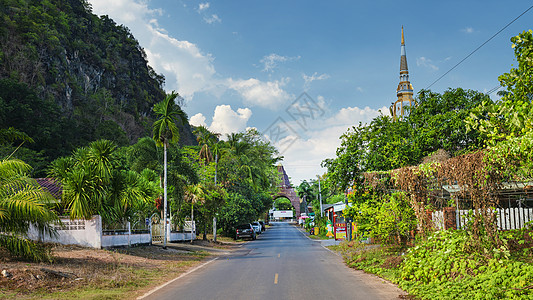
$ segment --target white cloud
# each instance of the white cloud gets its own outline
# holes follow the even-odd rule
[[[177,90],[185,99],[190,100],[195,93],[212,89],[216,83],[213,77],[216,73],[213,63],[213,57],[209,54],[204,54],[196,44],[171,37],[164,29],[159,27],[156,17],[162,15],[163,11],[159,9],[149,9],[146,2],[137,0],[90,0],[94,13],[100,15],[107,14],[118,23],[127,25],[146,52],[149,63],[158,73],[162,73],[166,79],[165,90]]]
[[[201,12],[209,8],[210,7],[210,3],[208,2],[204,2],[206,3],[200,3],[198,7],[198,12]]]
[[[471,34],[475,32],[475,30],[471,27],[466,27],[462,29],[461,28],[461,32],[468,33],[466,34]]]
[[[299,60],[301,56],[293,57],[283,56],[273,53],[271,54],[263,57],[260,61],[263,65],[263,71],[268,72],[272,72],[277,67],[279,63],[288,61],[292,61]]]
[[[431,59],[424,57],[420,57],[416,59],[416,62],[417,66],[420,66],[428,68],[434,71],[436,71],[440,69],[435,65]]]
[[[315,73],[309,76],[305,74],[302,75],[302,76],[304,80],[304,90],[308,90],[308,89],[313,81],[322,80],[324,80],[329,78],[331,77],[327,74],[323,74],[319,75],[318,74],[316,71]]]
[[[208,2],[204,2],[206,3],[200,3],[197,10],[198,14],[199,14],[203,16],[204,23],[205,22],[209,24],[217,23],[221,23],[222,21],[220,17],[216,14],[208,14],[207,11],[210,7],[210,3]]]
[[[248,104],[271,109],[275,109],[279,108],[279,105],[293,98],[293,97],[286,92],[283,88],[290,78],[284,78],[281,80],[270,81],[264,82],[254,78],[243,80],[241,79],[237,80],[229,79],[227,80],[227,87],[236,91],[243,97]]]
[[[197,113],[189,119],[189,124],[193,126],[207,126],[205,120],[206,122],[206,117],[201,113]]]
[[[231,105],[220,105],[215,108],[212,124],[209,127],[210,130],[219,133],[223,135],[244,131],[247,127],[247,123],[253,112],[248,108],[238,108],[237,111],[232,110]]]
[[[358,126],[359,122],[368,123],[374,118],[380,115],[380,109],[383,114],[388,115],[388,108],[384,107],[379,109],[375,109],[368,107],[363,108],[353,107],[349,107],[341,109],[331,117],[323,120],[316,120],[315,125],[303,138],[298,139],[283,153],[284,159],[283,164],[288,174],[292,179],[292,183],[297,185],[303,180],[315,179],[317,175],[321,175],[328,170],[320,167],[321,162],[327,158],[335,158],[336,154],[336,150],[340,145],[341,141],[340,136],[353,126]]]
[[[221,23],[222,20],[215,14],[210,15],[212,16],[204,16],[203,20],[207,23],[210,24],[217,23]]]
[[[356,87],[356,90],[360,92],[363,92],[365,90],[361,87]]]

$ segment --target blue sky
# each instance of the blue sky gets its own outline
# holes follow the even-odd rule
[[[319,163],[326,158],[333,158],[340,143],[339,137],[351,126],[370,121],[381,112],[388,115],[388,108],[395,99],[399,73],[401,26],[404,25],[406,48],[411,81],[416,93],[429,85],[489,38],[532,5],[531,1],[302,1],[267,1],[89,0],[96,15],[108,15],[118,23],[127,26],[145,50],[151,66],[166,77],[165,90],[177,90],[186,100],[185,109],[194,125],[204,124],[214,131],[225,134],[255,127],[276,145],[285,158],[283,163],[294,185],[324,172]],[[509,38],[532,27],[533,9],[515,22],[431,88],[438,92],[458,87],[486,92],[499,85],[497,77],[510,69],[515,61]],[[275,135],[273,129],[279,129],[285,134]]]

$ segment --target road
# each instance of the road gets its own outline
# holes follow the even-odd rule
[[[319,242],[311,240],[295,227],[286,223],[276,223],[255,240],[248,243],[228,256],[224,256],[156,291],[144,299],[270,299],[396,299],[403,292],[393,285],[374,276],[346,267],[339,256],[321,246]]]

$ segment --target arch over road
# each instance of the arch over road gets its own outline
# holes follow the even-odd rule
[[[287,174],[282,165],[278,165],[277,167],[279,175],[281,180],[278,193],[273,198],[274,200],[281,197],[284,197],[290,200],[292,205],[295,210],[295,216],[296,218],[300,217],[300,199],[291,185]]]

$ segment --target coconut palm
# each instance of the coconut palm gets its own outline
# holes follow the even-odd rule
[[[52,195],[40,187],[35,180],[31,179],[27,174],[32,168],[22,161],[14,159],[7,160],[0,160],[0,247],[9,251],[12,255],[36,261],[50,260],[50,255],[46,248],[42,244],[31,241],[26,238],[30,225],[36,226],[40,234],[54,235],[55,231],[51,225],[58,220],[56,214],[45,206],[48,203],[53,203],[54,199]]]
[[[205,200],[205,192],[201,184],[196,184],[194,185],[190,185],[186,187],[185,191],[185,195],[187,199],[191,202],[191,243],[193,243],[193,235],[192,235],[194,227],[194,204],[199,202],[204,204]]]
[[[197,142],[201,148],[199,154],[200,159],[204,161],[207,164],[213,161],[213,153],[216,146],[219,138],[221,134],[213,132],[208,129],[204,126],[197,126],[193,131],[197,138]]]
[[[175,102],[175,99],[180,95],[173,91],[171,94],[167,95],[163,101],[155,104],[153,110],[160,117],[153,123],[153,137],[158,146],[164,146],[164,178],[163,182],[164,196],[164,205],[163,209],[164,213],[164,247],[166,247],[167,233],[167,155],[167,147],[172,143],[177,143],[179,140],[179,129],[176,124],[176,122],[180,122],[183,124],[187,122],[187,116]]]

